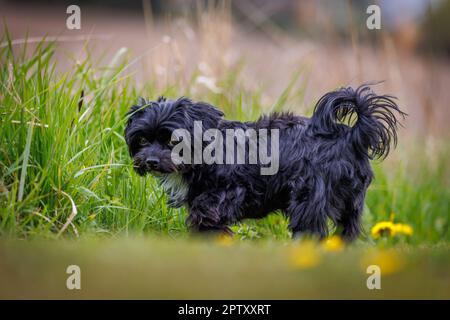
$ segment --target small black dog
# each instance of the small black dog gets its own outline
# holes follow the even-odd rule
[[[130,116],[125,131],[125,136],[136,172],[141,175],[151,172],[160,179],[174,206],[187,205],[189,212],[187,223],[193,230],[231,232],[228,225],[247,218],[260,218],[280,209],[290,220],[289,227],[294,236],[303,233],[310,233],[322,238],[328,236],[328,218],[337,226],[345,239],[353,241],[361,232],[360,220],[363,209],[365,193],[374,176],[368,160],[376,158],[385,158],[389,152],[391,142],[397,143],[397,122],[394,112],[404,116],[391,96],[374,94],[366,84],[355,90],[351,88],[344,88],[325,94],[318,102],[311,118],[300,117],[289,113],[273,114],[262,117],[255,122],[241,122],[224,120],[222,112],[207,103],[195,102],[183,97],[173,102],[160,97],[155,103],[141,100],[140,105],[131,107]],[[217,129],[224,133],[228,129],[268,129],[269,135],[272,129],[279,129],[279,160],[278,171],[271,175],[262,175],[260,170],[263,165],[258,158],[257,163],[231,164],[199,164],[175,163],[171,155],[175,142],[172,133],[181,128],[193,133],[195,121],[202,121],[202,130]],[[248,150],[249,140],[247,136],[244,150]],[[347,122],[348,118],[353,118],[353,124]]]

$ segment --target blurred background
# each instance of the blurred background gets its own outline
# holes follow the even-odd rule
[[[391,93],[399,98],[400,104],[410,115],[407,121],[407,129],[415,139],[425,136],[446,137],[448,133],[450,90],[450,0],[340,1],[285,0],[215,1],[148,1],[107,0],[83,1],[27,1],[1,0],[0,4],[1,34],[8,28],[12,39],[18,43],[26,37],[37,42],[44,36],[59,42],[58,53],[82,61],[87,53],[84,47],[89,46],[91,54],[99,59],[114,54],[125,46],[138,61],[131,68],[140,84],[151,78],[164,89],[172,83],[186,87],[195,76],[199,86],[218,93],[222,89],[216,82],[223,73],[234,68],[239,71],[239,84],[249,90],[260,90],[262,104],[271,104],[293,79],[293,75],[300,74],[298,81],[306,93],[287,108],[299,111],[310,106],[323,93],[339,86],[359,84],[363,82],[384,81],[377,91]],[[67,6],[77,3],[81,10],[81,30],[68,30],[66,26]],[[366,10],[373,3],[381,8],[381,30],[369,30],[365,24],[369,15]],[[58,67],[64,69],[64,61]]]

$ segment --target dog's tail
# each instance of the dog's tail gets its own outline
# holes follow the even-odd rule
[[[391,142],[395,145],[397,144],[397,133],[398,121],[394,113],[398,113],[403,119],[406,114],[402,112],[394,101],[395,97],[387,95],[377,95],[372,91],[368,85],[362,85],[355,90],[351,87],[343,88],[325,94],[318,102],[314,110],[310,125],[310,129],[313,134],[326,137],[332,137],[345,135],[353,145],[357,153],[367,156],[371,159],[378,158],[384,159],[389,154]]]

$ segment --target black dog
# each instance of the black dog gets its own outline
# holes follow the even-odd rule
[[[344,88],[325,94],[318,102],[311,118],[299,117],[289,113],[273,114],[262,117],[255,122],[241,122],[224,120],[222,112],[207,103],[193,102],[185,97],[171,102],[162,97],[155,102],[142,101],[139,105],[131,107],[129,120],[125,130],[125,136],[136,172],[141,175],[151,172],[160,179],[174,206],[186,205],[189,211],[187,222],[193,230],[231,232],[227,226],[245,218],[261,218],[274,211],[281,210],[290,220],[289,227],[293,234],[311,233],[321,238],[328,236],[328,219],[337,226],[345,239],[353,241],[361,232],[360,220],[363,209],[365,193],[373,177],[369,159],[385,158],[389,151],[391,142],[397,143],[397,122],[394,112],[404,116],[391,96],[374,94],[368,86],[364,85],[355,90],[351,88]],[[203,130],[214,128],[223,132],[227,129],[270,129],[279,129],[279,167],[277,173],[270,175],[262,175],[260,170],[262,166],[260,160],[255,164],[177,164],[172,161],[171,152],[176,142],[172,138],[173,130],[183,128],[193,133],[195,121],[202,121]],[[352,124],[344,121],[356,116]],[[248,136],[244,144],[248,151]]]

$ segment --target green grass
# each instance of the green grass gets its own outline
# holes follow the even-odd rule
[[[13,48],[6,38],[8,44],[0,49],[1,70],[0,83],[0,235],[23,239],[85,236],[97,235],[107,237],[138,235],[168,235],[175,238],[186,237],[188,233],[184,223],[186,210],[167,208],[164,194],[152,177],[143,179],[133,172],[123,136],[125,114],[139,95],[154,98],[162,94],[171,97],[185,95],[220,106],[230,119],[254,119],[264,111],[296,107],[304,93],[304,83],[298,83],[298,73],[293,74],[291,83],[272,105],[262,104],[262,93],[257,91],[249,92],[240,85],[238,77],[239,68],[222,75],[218,82],[224,93],[217,94],[211,92],[193,93],[194,79],[187,86],[171,82],[162,92],[155,89],[157,84],[149,82],[142,86],[136,85],[130,70],[138,64],[139,60],[127,60],[123,52],[118,52],[110,63],[94,61],[90,56],[84,61],[75,61],[68,54],[63,64],[66,72],[56,72],[57,63],[54,57],[56,44],[42,42],[31,51],[26,45]],[[449,228],[450,197],[449,193],[448,144],[426,153],[428,140],[415,140],[414,146],[400,144],[387,163],[374,163],[376,179],[368,191],[363,225],[368,232],[360,241],[371,245],[370,229],[376,222],[390,219],[392,211],[395,221],[410,224],[414,230],[413,236],[380,241],[388,244],[407,243],[412,245],[446,243],[450,241]],[[238,239],[247,240],[263,239],[288,240],[287,221],[278,213],[259,221],[247,221],[233,227]]]

